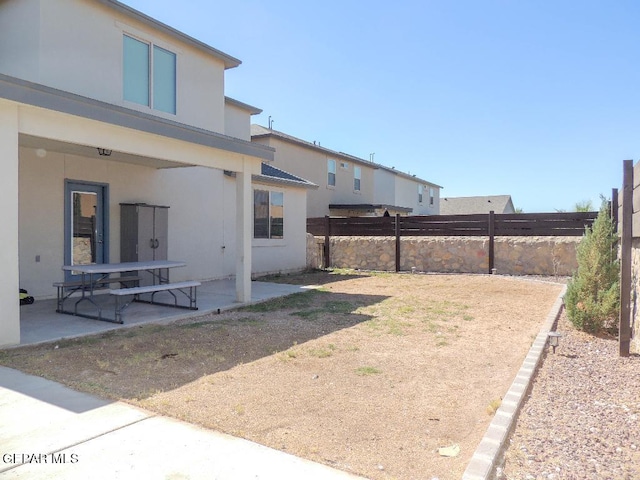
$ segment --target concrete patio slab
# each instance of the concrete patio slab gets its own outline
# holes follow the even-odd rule
[[[56,313],[56,299],[40,300],[31,305],[21,306],[21,346],[71,338],[149,323],[167,323],[185,318],[220,312],[231,309],[268,300],[274,298],[305,291],[305,287],[293,285],[253,281],[251,302],[241,304],[235,301],[235,279],[224,279],[202,283],[197,292],[198,310],[187,310],[133,302],[125,311],[123,325],[64,314]],[[113,316],[115,301],[107,294],[97,295],[98,301],[103,307],[106,314]],[[65,309],[72,309],[75,296],[65,302]],[[163,297],[157,297],[161,302]]]

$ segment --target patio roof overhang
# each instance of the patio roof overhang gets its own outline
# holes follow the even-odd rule
[[[249,160],[252,174],[259,174],[261,161],[273,160],[274,152],[272,148],[183,124],[167,119],[73,94],[12,77],[0,74],[0,99],[18,104],[20,108],[19,141],[21,146],[47,149],[84,156],[89,158],[98,157],[97,147],[112,150],[109,160],[145,165],[157,168],[167,168],[196,165],[233,171],[242,171],[243,160]]]

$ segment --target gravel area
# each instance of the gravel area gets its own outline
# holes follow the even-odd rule
[[[524,404],[505,456],[504,466],[498,472],[498,478],[504,480],[537,480],[640,479],[640,356],[636,355],[626,358],[619,358],[617,339],[609,337],[595,337],[575,330],[563,313],[556,329],[563,334],[556,353],[548,352],[534,381],[530,395]]]

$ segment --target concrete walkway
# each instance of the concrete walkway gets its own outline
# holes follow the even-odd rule
[[[0,367],[0,477],[4,479],[54,479],[77,480],[96,479],[249,480],[301,480],[353,480],[359,477],[247,441],[148,412],[120,402],[110,402],[72,390],[54,382],[22,373],[13,369]]]

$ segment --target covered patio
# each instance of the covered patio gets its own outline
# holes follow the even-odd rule
[[[234,279],[223,279],[203,283],[198,289],[198,311],[186,310],[134,302],[126,311],[124,324],[117,324],[57,313],[55,299],[37,301],[31,305],[21,306],[20,339],[20,346],[28,345],[84,336],[118,329],[129,328],[146,324],[164,324],[191,317],[197,317],[213,313],[217,313],[265,301],[270,299],[305,291],[307,287],[256,281],[252,282],[251,299],[245,302],[236,302],[236,288]],[[106,302],[110,295],[104,295]]]
[[[18,287],[27,288],[36,298],[35,311],[42,306],[44,311],[55,312],[55,308],[45,308],[53,283],[61,280],[61,267],[67,262],[68,210],[68,185],[80,182],[100,189],[105,209],[111,210],[98,241],[104,250],[105,258],[95,263],[118,262],[120,255],[120,203],[129,202],[172,204],[170,257],[188,263],[179,280],[205,280],[235,276],[230,302],[250,303],[255,297],[251,289],[252,247],[252,175],[260,174],[262,161],[273,158],[273,149],[253,146],[250,142],[215,133],[0,74],[0,218],[3,227],[0,231],[0,264],[4,267],[0,283],[0,302],[5,310],[0,318],[0,347],[26,343],[21,336],[34,329],[26,309],[19,309],[16,299]],[[233,187],[224,188],[224,171],[234,172]],[[200,208],[205,191],[207,208]],[[39,337],[27,338],[29,344]],[[132,308],[128,317],[136,317]],[[224,234],[224,241],[215,237]],[[202,307],[207,305],[203,294]]]

